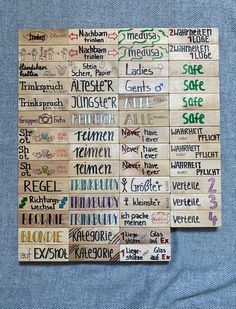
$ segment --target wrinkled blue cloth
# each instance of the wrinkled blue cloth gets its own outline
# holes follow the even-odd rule
[[[236,47],[236,0],[219,1],[215,0],[156,0],[113,0],[109,1],[95,0],[0,0],[0,47],[1,51],[0,100],[0,193],[1,202],[0,221],[0,309],[198,309],[236,309],[236,254],[235,250],[236,192],[236,128],[235,124],[236,110],[236,81],[235,77]],[[61,28],[158,27],[220,27],[221,117],[222,131],[222,183],[223,227],[217,230],[172,230],[172,261],[168,264],[69,264],[19,265],[17,259],[17,77],[18,73],[17,62],[18,28]]]

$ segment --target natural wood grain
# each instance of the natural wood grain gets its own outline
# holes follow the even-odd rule
[[[18,210],[18,226],[20,227],[45,228],[56,228],[54,227],[60,228],[64,228],[68,227],[68,218],[69,216],[68,211],[65,210],[56,212],[49,212],[51,211],[43,212],[39,212],[33,211],[33,212],[21,210],[22,209]]]
[[[171,216],[171,227],[186,228],[191,227],[195,228],[200,227],[220,227],[221,225],[221,212],[213,209],[214,210],[202,211],[173,211],[172,209]]]
[[[151,94],[168,93],[168,78],[154,78],[156,79],[150,78],[142,78],[144,79],[138,78],[133,79],[129,78],[119,78],[119,93],[123,94],[127,93],[140,94],[144,93],[145,94]]]
[[[217,77],[204,77],[200,76],[202,77],[172,77],[169,78],[169,89],[171,93],[195,93],[199,94],[203,93],[219,93],[219,78]]]
[[[95,45],[92,43],[88,44],[90,45],[79,44],[81,45],[69,45],[68,48],[68,60],[73,61],[99,61],[112,60],[117,61],[119,52],[118,51],[118,45],[113,43],[113,45]],[[75,44],[74,41],[73,44]]]
[[[129,159],[141,159],[152,160],[169,159],[169,145],[167,144],[132,144],[124,143],[119,145],[120,149],[120,160]]]
[[[56,245],[61,245],[66,244],[68,243],[69,233],[67,228],[58,228],[54,227],[56,228],[19,228],[18,235],[18,244],[27,245],[35,245],[33,244],[45,245],[49,244]]]
[[[182,94],[170,94],[170,110],[190,110],[194,109],[203,110],[220,109],[220,98],[219,94],[190,94],[184,93]]]
[[[160,111],[136,111],[138,112],[130,111],[126,112],[124,111],[120,111],[119,114],[119,124],[122,128],[122,126],[135,127],[139,126],[144,127],[159,127],[167,125],[169,122],[169,112],[166,110],[162,110]]]
[[[219,49],[218,45],[214,44],[210,45],[211,44],[206,44],[202,43],[204,44],[169,44],[169,59],[170,61],[175,60],[189,60],[189,61],[193,60],[214,61],[219,60]]]
[[[69,251],[68,244],[62,244],[60,245],[19,245],[18,248],[18,261],[21,262],[68,262],[69,260]]]
[[[18,140],[19,144],[23,145],[36,144],[45,144],[49,145],[60,144],[65,144],[69,143],[70,129],[68,128],[20,128],[18,131]]]
[[[220,124],[220,111],[218,110],[200,110],[202,111],[194,110],[190,110],[186,111],[170,111],[170,126],[183,126],[190,127],[194,126],[209,127],[219,126]]]
[[[119,137],[120,139],[120,143],[141,144],[141,143],[146,144],[151,144],[155,143],[157,144],[168,143],[169,141],[169,127],[147,127],[143,128],[139,126],[135,127],[123,126],[125,127],[120,128],[120,133]]]
[[[141,45],[151,45],[164,44],[168,44],[168,29],[166,28],[148,28],[144,29],[136,28],[123,28],[118,30],[119,34],[119,44],[136,45],[136,44]]]
[[[106,44],[107,45],[113,44],[118,44],[118,29],[110,28],[106,29],[102,28],[98,29],[84,28],[82,29],[68,29],[69,34],[68,37],[69,41],[68,39],[69,44],[77,44],[90,45],[88,44],[102,45]]]
[[[211,143],[207,144],[199,143],[194,144],[194,143],[190,144],[186,144],[182,143],[184,144],[171,144],[170,147],[170,158],[173,159],[194,159],[203,160],[205,159],[210,160],[210,159],[214,160],[218,159],[219,160],[221,156],[220,145],[219,143]]]
[[[115,245],[91,245],[87,244],[85,245],[81,245],[71,244],[69,247],[69,261],[72,262],[77,262],[75,261],[82,262],[118,262],[120,259],[120,248],[119,244]]]
[[[60,78],[65,77],[63,78],[69,77],[69,70],[70,64],[67,62],[46,62],[48,63],[42,62],[38,62],[35,64],[31,62],[23,62],[19,63],[19,78],[37,79],[40,78],[56,78],[54,77]]]
[[[171,193],[192,194],[215,193],[221,193],[221,181],[220,177],[212,177],[208,176],[200,177],[173,177],[175,176],[171,177]]]
[[[83,227],[79,226],[81,227],[74,227],[69,229],[69,243],[72,244],[85,244],[83,245],[89,244],[93,245],[106,244],[114,245],[120,243],[120,236],[119,227],[114,228],[106,227]]]
[[[197,126],[189,127],[177,126],[179,127],[173,126],[170,129],[170,143],[219,143],[220,141],[220,128],[218,123],[218,126],[210,127],[203,126],[201,127]]]
[[[122,60],[119,64],[119,76],[122,77],[132,78],[149,77],[168,77],[168,61],[154,61],[156,62],[150,61],[139,61],[141,62],[135,61],[137,62],[131,61],[126,61],[122,62]]]
[[[41,42],[35,43],[37,42],[30,42],[30,46],[25,45],[21,46],[19,46],[19,56],[18,58],[19,62],[23,62],[28,61],[33,63],[40,62],[64,62],[68,60],[69,58],[69,51],[68,45],[64,44],[58,45],[49,44],[51,45],[47,46]]]
[[[120,243],[123,244],[129,245],[130,244],[137,244],[135,245],[144,244],[150,244],[154,245],[169,244],[171,243],[170,234],[170,229],[168,228],[144,228],[140,229],[134,228],[120,228]]]
[[[195,44],[201,43],[212,44],[216,44],[218,43],[219,29],[217,28],[170,28],[169,31],[169,43],[197,43]]]
[[[110,93],[105,94],[97,93],[99,94],[87,93],[82,93],[84,94],[76,93],[69,95],[69,110],[75,110],[98,111],[102,111],[106,112],[111,110],[118,111],[118,95],[114,93],[115,94],[108,94]]]
[[[120,194],[120,208],[126,210],[131,210],[129,209],[138,210],[143,210],[141,209],[148,210],[165,210],[170,208],[170,197],[169,193],[155,194],[145,194],[147,195],[141,194],[132,194],[132,195],[123,193],[125,194]]]
[[[119,95],[119,110],[127,111],[132,110],[136,111],[137,110],[163,110],[168,109],[168,95],[166,94],[159,94],[151,95],[141,94],[133,95],[135,94],[126,95],[122,94],[124,95]]]
[[[55,45],[68,44],[68,37],[69,29],[20,29],[19,32],[19,45],[33,45],[31,44],[38,45]]]
[[[69,186],[68,179],[66,178],[59,178],[54,180],[52,179],[47,178],[41,179],[36,178],[32,179],[23,178],[19,178],[18,183],[18,192],[24,194],[35,194],[33,193],[40,194],[54,193],[58,194],[69,193]]]
[[[131,160],[127,159],[128,160],[120,160],[120,176],[133,176],[137,177],[148,176],[152,177],[155,176],[155,177],[162,176],[169,176],[169,160],[139,160],[140,161],[135,160]]]
[[[107,61],[89,61],[89,62],[85,60],[86,61],[70,61],[69,64],[70,64],[68,69],[69,71],[69,77],[76,78],[104,78],[112,78],[117,77],[118,79],[118,62],[113,60]]]
[[[31,93],[33,94],[29,94],[23,95],[24,94],[19,94],[18,103],[18,107],[19,111],[25,111],[29,110],[34,111],[41,110],[46,112],[49,111],[58,111],[62,110],[64,111],[68,109],[68,102],[69,100],[67,95],[47,94],[41,95]]]
[[[219,63],[218,61],[214,61],[208,62],[203,60],[203,61],[197,60],[199,61],[169,61],[169,76],[173,77],[182,76],[191,76],[196,77],[196,76],[200,77],[204,76],[219,76]]]
[[[170,192],[169,183],[169,177],[120,177],[120,193],[145,194],[156,194],[161,193]]]
[[[138,228],[153,227],[151,228],[158,227],[169,227],[170,225],[170,212],[168,211],[162,211],[138,210],[134,210],[128,211],[122,210],[120,213],[120,227],[133,227]]]
[[[40,193],[35,193],[31,194],[27,193],[21,194],[18,195],[18,209],[22,209],[26,211],[44,211],[57,212],[61,210],[68,210],[69,208],[69,195],[67,194],[62,194],[42,192],[42,194]],[[23,181],[20,178],[19,181]]]
[[[21,160],[44,160],[44,162],[49,161],[58,161],[56,160],[67,161],[69,158],[69,146],[67,143],[66,145],[62,144],[32,144],[28,145],[28,143],[26,147],[26,145],[20,145],[18,148],[19,156],[18,154],[18,159]]]
[[[119,61],[167,61],[169,56],[168,53],[168,45],[154,45],[156,46],[139,44],[128,46],[130,45],[120,43],[122,44],[119,44]]]
[[[161,262],[161,261],[165,262],[169,262],[171,259],[171,254],[170,245],[147,245],[149,244],[141,245],[132,244],[130,245],[120,245],[121,256],[120,257],[120,261],[125,262]]]
[[[171,204],[171,209],[175,211],[192,211],[213,210],[220,210],[221,208],[221,195],[218,193],[199,194],[201,193],[197,194],[171,194],[170,198]]]

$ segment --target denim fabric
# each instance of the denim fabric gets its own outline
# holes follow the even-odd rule
[[[236,187],[236,128],[235,124],[236,108],[235,92],[236,88],[235,70],[236,48],[236,0],[219,1],[215,0],[131,0],[113,0],[109,1],[95,0],[0,0],[0,48],[1,52],[0,83],[0,172],[1,211],[0,216],[0,309],[153,309],[229,309],[236,308],[236,254],[235,249],[236,207],[235,203]],[[172,261],[168,264],[52,264],[18,264],[17,257],[17,74],[17,33],[19,28],[50,28],[149,27],[220,27],[221,84],[222,180],[222,201],[223,227],[217,230],[200,229],[172,230]]]

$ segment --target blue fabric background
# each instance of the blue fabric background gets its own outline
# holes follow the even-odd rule
[[[54,0],[0,0],[0,7],[0,73],[0,150],[0,203],[1,207],[0,216],[0,309],[150,309],[217,309],[222,308],[227,309],[236,308],[236,243],[235,239],[236,217],[236,182],[236,129],[235,122],[236,102],[235,98],[236,82],[235,78],[236,40],[236,0],[214,0],[173,0],[104,1],[68,0],[64,1]],[[106,264],[42,265],[19,265],[17,261],[17,74],[17,32],[19,28],[30,28],[131,27],[207,27],[220,26],[221,82],[222,154],[222,185],[223,227],[217,231],[209,230],[177,230],[172,232],[172,261],[168,264],[136,264],[110,265]]]

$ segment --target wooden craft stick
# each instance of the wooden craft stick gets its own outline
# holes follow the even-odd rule
[[[18,173],[19,177],[45,178],[46,177],[52,178],[63,177],[69,177],[72,172],[71,170],[70,172],[70,165],[69,161],[48,161],[50,162],[36,160],[32,161],[22,161],[22,159],[19,163],[19,169]]]
[[[19,65],[19,78],[29,79],[48,78],[61,78],[68,78],[69,76],[69,68],[71,64],[66,61],[64,62],[37,62],[36,64],[31,62],[20,62]]]
[[[115,176],[111,176],[103,177],[98,176],[96,177],[76,177],[70,178],[69,182],[70,188],[70,193],[75,194],[84,194],[99,193],[103,192],[104,193],[111,193],[111,192],[115,194],[119,193],[119,177]]]
[[[168,61],[142,61],[138,62],[132,61],[122,61],[120,62],[119,63],[119,77],[134,78],[138,78],[143,77],[147,78],[154,77],[168,77]]]
[[[88,127],[92,126],[93,128],[98,127],[118,127],[119,123],[118,118],[118,113],[114,111],[88,111],[90,112],[84,111],[71,111],[70,114],[70,126],[73,127]]]
[[[35,194],[33,193],[40,194],[45,194],[49,193],[60,194],[69,193],[69,187],[70,183],[67,178],[58,178],[54,180],[48,178],[40,179],[33,178],[35,179],[27,178],[19,178],[18,183],[18,192],[24,194]]]
[[[110,210],[106,211],[102,210],[97,210],[95,211],[70,211],[69,216],[69,226],[72,227],[84,226],[85,227],[95,227],[93,226],[100,227],[105,227],[103,226],[112,227],[119,227],[119,211],[117,210]]]
[[[130,45],[120,43],[118,51],[119,51],[119,55],[118,60],[121,61],[167,61],[169,56],[168,55],[168,45],[146,45],[140,44],[134,45],[128,46]]]
[[[219,62],[217,61],[210,61],[199,60],[195,61],[170,61],[169,64],[169,76],[174,77],[180,76],[185,77],[189,76],[193,77],[218,76],[219,76]]]
[[[120,193],[127,194],[131,193],[134,194],[154,194],[170,192],[169,183],[169,177],[120,177]]]
[[[133,227],[138,228],[153,227],[151,228],[158,227],[166,227],[170,226],[170,212],[168,211],[156,211],[144,210],[140,211],[136,210],[128,211],[123,210],[121,211],[120,212],[120,227]]]
[[[162,176],[169,176],[169,160],[139,160],[131,160],[128,159],[120,161],[120,176],[133,176],[137,177],[150,176],[150,177],[155,176],[155,177]]]
[[[42,46],[49,45],[59,45],[63,44],[67,45],[68,43],[68,36],[69,30],[67,29],[20,29],[19,32],[19,45],[37,45]]]
[[[144,79],[138,78],[133,79],[129,78],[119,78],[119,93],[123,94],[127,93],[142,94],[151,94],[168,93],[168,83],[169,79],[167,78],[160,78],[156,79],[150,78],[142,78]]]
[[[73,61],[105,61],[110,60],[117,61],[119,52],[118,51],[118,45],[113,42],[112,46],[107,44],[105,45],[94,45],[94,43],[90,43],[85,45],[84,44],[76,45],[69,45],[68,52],[68,60]]]
[[[68,82],[68,78],[32,78],[30,79],[20,79],[19,82],[18,90],[20,95],[30,95],[34,94],[43,95],[48,95],[52,94],[55,95],[64,95],[68,94],[68,89],[69,85]]]
[[[68,242],[69,236],[69,232],[67,228],[40,228],[42,229],[36,228],[19,228],[18,235],[18,243],[21,245],[25,245],[27,246],[39,244],[37,245],[60,245],[67,244]]]
[[[221,125],[220,124],[220,111],[218,110],[200,110],[202,111],[194,110],[190,110],[186,111],[170,111],[170,126],[176,126],[176,125],[189,127],[196,126],[212,127]]]
[[[125,143],[119,145],[120,149],[120,160],[129,159],[141,159],[152,160],[169,159],[169,145],[167,144],[136,144],[138,145]]]
[[[141,194],[137,194],[133,193],[135,194],[120,194],[120,208],[123,210],[131,210],[129,209],[138,210],[166,210],[170,208],[170,197],[169,193],[153,194],[145,194],[147,195]]]
[[[107,61],[70,61],[69,64],[69,77],[72,78],[114,78],[114,77],[118,78],[118,61],[109,60]]]
[[[101,176],[106,177],[117,176],[119,173],[119,160],[115,160],[109,161],[108,160],[104,161],[87,161],[81,160],[83,161],[69,161],[69,174],[70,176],[89,177],[94,177]]]
[[[20,111],[18,114],[18,127],[21,128],[28,128],[33,127],[31,128],[42,127],[54,127],[65,128],[70,126],[70,116],[69,112],[65,111],[58,111],[54,112],[50,111],[45,112],[43,111]]]
[[[132,228],[120,228],[120,243],[122,244],[131,245],[138,244],[136,245],[143,244],[162,245],[166,245],[171,243],[170,233],[170,229],[168,228],[144,228],[140,229]]]
[[[18,261],[21,262],[68,262],[69,260],[69,248],[68,244],[52,245],[32,245],[34,244],[27,245],[23,244],[25,245],[19,245],[18,248]]]
[[[69,208],[69,202],[70,202],[68,194],[63,194],[51,193],[43,192],[41,193],[35,193],[31,194],[27,193],[21,194],[18,195],[18,209],[21,209],[25,211],[44,211],[57,212],[61,210],[68,210]]]
[[[206,127],[207,126],[199,127],[194,126],[192,127],[186,127],[180,126],[176,127],[170,127],[170,143],[219,143],[220,141],[220,128],[218,123],[218,126]]]
[[[199,93],[197,94],[206,93],[219,93],[219,78],[217,77],[194,77],[190,76],[192,77],[171,77],[169,78],[170,92],[173,93],[187,93],[185,94],[194,93]]]
[[[68,36],[69,40],[69,45],[74,44],[80,44],[87,45],[91,44],[100,45],[110,45],[110,44],[114,45],[118,45],[118,29],[110,28],[112,29],[106,29],[101,28],[97,29],[70,29],[68,30],[69,34]]]
[[[221,182],[220,177],[203,176],[201,177],[173,177],[175,176],[171,177],[171,193],[177,194],[200,194],[207,193],[211,194],[220,193],[221,191]]]
[[[67,161],[69,158],[69,145],[67,144],[28,144],[22,144],[24,145],[19,145],[18,150],[18,159],[21,160],[40,160],[45,162],[46,161],[58,161],[56,160]]]
[[[149,245],[145,244],[143,245],[132,244],[128,245],[120,245],[120,249],[121,253],[120,257],[120,261],[125,262],[169,262],[171,259],[171,254],[170,245]]]
[[[76,160],[80,161],[85,159],[88,161],[92,161],[97,162],[97,159],[98,160],[102,162],[109,160],[118,160],[120,159],[119,152],[119,145],[117,144],[109,144],[93,144],[90,143],[86,144],[70,144],[70,160]]]
[[[26,228],[26,227],[33,228],[56,228],[54,227],[60,228],[64,228],[68,227],[68,217],[69,219],[68,211],[63,210],[65,211],[53,212],[48,211],[46,212],[35,212],[25,211],[20,209],[19,211],[18,209],[18,226]]]
[[[171,144],[170,147],[170,158],[173,159],[184,159],[213,160],[219,160],[221,156],[220,145],[219,143],[211,143],[205,144],[201,143],[197,144],[198,143],[194,144]]]
[[[87,78],[81,77],[83,78],[69,78],[69,83],[70,87],[69,88],[69,92],[75,94],[82,94],[89,93],[93,95],[95,93],[99,94],[100,93],[102,94],[107,93],[111,93],[115,94],[118,93],[118,79],[116,78]]]
[[[115,193],[111,192],[107,193],[99,192],[98,193],[88,194],[84,193],[83,195],[79,194],[70,194],[69,205],[69,209],[71,210],[80,211],[84,211],[103,210],[101,211],[110,210],[118,210],[119,212],[120,204],[120,198],[119,193]]]
[[[175,211],[192,211],[213,210],[220,210],[221,208],[221,195],[218,193],[210,192],[212,193],[204,194],[201,193],[197,194],[171,194],[171,209]]]
[[[56,110],[54,111],[68,110],[68,100],[69,100],[67,95],[47,94],[42,95],[44,96],[37,94],[19,94],[18,103],[18,107],[19,111],[45,111],[43,112],[52,111]]]
[[[111,245],[115,245],[120,243],[120,236],[119,227],[114,228],[106,227],[87,227],[82,226],[78,227],[74,227],[69,229],[69,243],[72,244],[81,244],[85,245],[87,244],[94,245],[107,244]]]
[[[61,144],[65,144],[69,143],[70,128],[20,128],[18,131],[18,140],[19,144],[23,145],[36,144],[45,144],[50,145]]]
[[[119,36],[119,45],[127,44],[128,45],[137,45],[135,44],[142,45],[154,45],[152,46],[159,44],[168,44],[168,29],[166,28],[149,28],[145,29],[135,28],[123,28],[118,30]]]
[[[159,144],[168,143],[169,141],[169,127],[147,127],[143,128],[139,126],[135,127],[131,127],[125,126],[121,128],[120,129],[120,143],[141,144],[141,143],[146,144],[152,144],[154,143]]]
[[[142,94],[132,95],[134,94],[127,95],[123,94],[125,95],[119,95],[119,110],[127,111],[132,110],[162,110],[168,109],[168,95],[166,94],[158,94],[152,95]]]
[[[105,145],[112,144],[118,144],[119,138],[119,128],[115,127],[116,128],[98,128],[90,127],[91,126],[84,128],[76,128],[70,129],[70,143],[89,144],[94,144],[92,143],[101,144],[107,144]]]
[[[95,245],[85,244],[87,245],[81,244],[71,244],[69,247],[69,261],[72,262],[77,262],[75,261],[82,262],[116,262],[120,261],[120,248],[119,244],[115,245],[109,245],[111,244],[105,245]]]
[[[219,49],[218,45],[214,44],[183,44],[171,44],[173,43],[169,44],[169,59],[170,61],[183,60],[189,60],[214,61],[219,60]]]
[[[185,228],[190,227],[195,227],[193,228],[202,227],[220,227],[221,225],[221,212],[213,209],[214,210],[202,211],[171,211],[171,227]]]
[[[47,46],[41,42],[36,43],[35,41],[30,41],[30,46],[25,45],[19,46],[19,50],[18,52],[19,56],[18,58],[19,62],[24,62],[28,61],[33,63],[42,62],[63,62],[68,61],[69,57],[70,49],[69,49],[67,44],[60,43],[60,45],[56,45],[50,44]]]
[[[218,42],[219,31],[218,28],[170,28],[169,31],[169,38],[168,42],[171,43],[193,43],[200,44],[198,43],[213,44],[217,44]]]
[[[203,110],[220,109],[220,99],[219,94],[188,94],[184,93],[182,94],[170,94],[170,110],[190,110],[194,109]]]
[[[117,112],[118,110],[118,95],[114,93],[112,95],[108,93],[106,94],[96,93],[98,94],[88,93],[74,93],[69,96],[69,110],[74,111],[74,110],[97,111],[103,111],[105,112],[113,110]]]
[[[136,111],[138,112],[130,111],[126,112],[124,111],[120,111],[119,114],[119,126],[138,127],[136,126],[147,127],[159,127],[164,126],[169,124],[169,112],[166,110],[162,110],[160,111]]]

